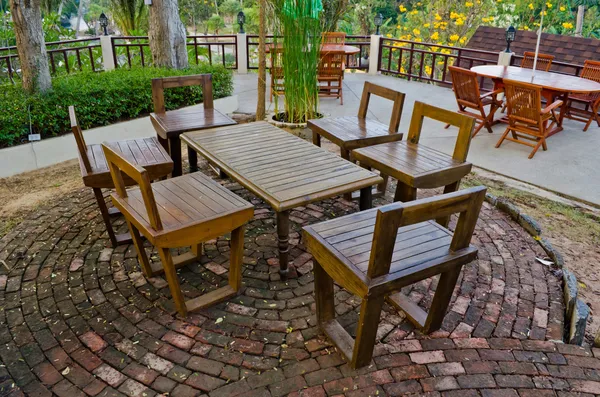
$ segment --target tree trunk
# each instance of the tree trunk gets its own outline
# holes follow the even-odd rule
[[[40,0],[10,0],[10,5],[17,47],[22,75],[22,83],[25,90],[30,93],[48,91],[52,86],[42,24]]]
[[[179,16],[177,0],[153,0],[153,4],[149,7],[150,11],[149,16],[149,42],[154,66],[160,67],[183,68],[188,67],[188,57],[186,45],[186,30]]]
[[[584,20],[585,10],[585,6],[583,5],[579,5],[578,8],[576,23],[576,27],[575,34],[576,37],[582,37],[583,24]]]
[[[259,0],[259,34],[258,57],[258,97],[256,115],[256,120],[261,122],[265,117],[265,105],[266,83],[266,48],[265,44],[266,36],[266,0]]]
[[[77,15],[77,19],[75,31],[75,38],[77,38],[79,37],[79,33],[80,27],[83,11],[83,6],[84,0],[79,0],[78,11]]]

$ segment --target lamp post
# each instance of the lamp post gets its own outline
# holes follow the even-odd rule
[[[374,22],[377,29],[376,30],[376,35],[380,35],[380,28],[383,22],[383,15],[380,13],[378,13],[374,18]]]
[[[245,21],[245,14],[242,12],[244,11],[239,11],[239,13],[237,15],[237,21],[239,25],[239,33],[245,33],[243,25],[244,25]]]
[[[108,35],[107,30],[108,23],[108,19],[106,15],[102,12],[99,18],[99,22],[100,26],[102,28],[104,36]]]
[[[508,27],[505,34],[507,44],[507,48],[506,48],[505,52],[509,53],[511,52],[510,48],[510,44],[515,40],[516,33],[516,29],[512,26]]]

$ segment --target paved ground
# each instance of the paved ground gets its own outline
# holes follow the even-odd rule
[[[581,396],[600,392],[600,351],[562,344],[563,308],[559,279],[533,258],[543,254],[534,240],[508,217],[485,204],[473,241],[479,248],[479,260],[465,266],[441,330],[425,338],[401,314],[386,306],[381,319],[375,356],[370,366],[354,372],[315,327],[312,263],[300,236],[300,226],[358,210],[356,206],[339,198],[296,209],[291,218],[294,231],[291,236],[294,277],[284,283],[278,279],[274,214],[266,205],[235,184],[224,183],[256,206],[256,214],[247,231],[243,291],[238,297],[182,320],[175,315],[164,278],[146,279],[142,276],[133,247],[106,248],[108,240],[91,191],[82,189],[35,212],[0,241],[0,259],[5,266],[0,273],[0,396],[151,396],[165,392],[174,397],[206,395],[213,396],[319,396],[344,394],[350,396],[424,394],[434,396]],[[184,292],[189,298],[227,282],[229,242],[223,238],[206,243],[206,258],[180,271]],[[359,300],[343,290],[336,289],[336,310],[343,325],[353,332],[358,316]],[[426,308],[437,285],[435,278],[407,288],[406,294]]]
[[[600,177],[597,171],[600,167],[600,158],[597,153],[597,149],[600,145],[600,128],[594,124],[587,132],[583,132],[583,123],[566,119],[564,131],[548,139],[548,151],[544,152],[540,150],[532,160],[528,160],[529,147],[509,142],[503,144],[501,148],[495,150],[495,145],[505,127],[501,125],[495,126],[493,135],[484,130],[472,141],[469,157],[470,161],[482,168],[595,204],[600,207]],[[407,132],[414,101],[418,100],[455,111],[457,109],[454,95],[450,89],[388,76],[373,76],[362,73],[347,73],[344,82],[344,106],[337,100],[323,97],[320,102],[322,112],[328,115],[355,115],[358,109],[364,81],[368,80],[407,93],[400,131]],[[422,138],[422,142],[441,151],[451,154],[455,145],[456,129],[445,130],[440,123],[427,123]],[[256,74],[235,75],[235,93],[239,95],[240,111],[255,112],[257,78]],[[391,108],[391,102],[382,99],[371,101],[370,116],[388,124]]]

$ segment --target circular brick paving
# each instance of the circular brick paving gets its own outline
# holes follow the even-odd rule
[[[91,191],[80,190],[31,214],[26,220],[0,241],[0,258],[6,266],[0,272],[0,360],[0,395],[59,396],[151,396],[163,393],[172,396],[278,396],[287,395],[318,396],[344,394],[352,396],[417,394],[522,396],[569,395],[568,391],[600,394],[600,351],[562,344],[563,308],[559,279],[533,258],[544,255],[534,240],[504,214],[484,204],[473,242],[479,247],[479,259],[464,268],[442,329],[425,338],[402,315],[386,305],[382,314],[374,360],[370,366],[353,372],[315,326],[312,267],[311,256],[304,251],[300,226],[358,210],[355,204],[337,198],[292,211],[291,255],[294,264],[291,278],[284,282],[278,276],[274,214],[266,205],[232,182],[222,183],[256,205],[255,217],[247,229],[242,293],[229,301],[183,319],[176,316],[164,278],[145,279],[141,273],[133,246],[107,248],[108,240]],[[206,244],[203,260],[179,271],[184,293],[191,298],[227,282],[229,241],[224,237]],[[336,288],[336,310],[341,323],[352,332],[358,317],[359,299]],[[434,277],[404,290],[423,307],[428,307],[437,283]]]

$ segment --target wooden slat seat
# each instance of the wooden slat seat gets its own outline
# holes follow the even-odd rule
[[[430,188],[445,187],[444,193],[448,193],[458,190],[461,179],[471,171],[472,164],[466,161],[475,120],[471,117],[422,103],[417,101],[415,103],[407,141],[394,142],[357,149],[352,152],[353,158],[359,161],[361,165],[377,169],[383,174],[388,175],[398,180],[394,200],[405,202],[415,200],[418,188]],[[451,156],[428,147],[419,143],[423,122],[425,117],[458,127],[459,131],[453,155]],[[448,218],[438,220],[444,225],[447,225]]]
[[[340,147],[341,156],[345,159],[351,160],[351,150],[388,142],[402,141],[403,134],[398,132],[399,125],[404,102],[405,94],[385,87],[379,86],[369,82],[365,82],[357,116],[329,117],[318,119],[312,119],[308,121],[308,126],[312,132],[314,145],[321,146],[321,136],[334,143]],[[392,101],[393,105],[389,126],[367,116],[371,95],[379,96]],[[387,186],[387,176],[385,176],[384,181],[379,187],[379,192],[384,193]],[[351,198],[350,194],[346,196],[347,200]]]
[[[482,186],[408,203],[394,203],[318,224],[304,227],[306,245],[313,258],[314,267],[317,321],[321,328],[349,360],[352,369],[370,364],[381,311],[384,298],[407,314],[408,318],[426,334],[440,328],[462,266],[476,258],[477,250],[470,242],[485,194],[486,189]],[[342,287],[362,299],[355,342],[335,319],[333,284],[334,280]],[[440,278],[429,312],[424,310],[399,291],[405,287],[438,274]],[[447,217],[454,213],[460,213],[456,229],[454,233],[432,220]]]
[[[151,184],[146,170],[128,161],[122,154],[107,145],[102,145],[116,189],[112,196],[113,203],[125,217],[135,245],[143,272],[148,278],[164,271],[176,308],[180,315],[186,316],[188,311],[198,310],[236,295],[241,285],[241,269],[243,252],[244,226],[253,216],[253,206],[201,173],[194,173]],[[198,260],[202,253],[202,242],[224,235],[231,232],[231,243],[229,273],[229,285],[222,287],[196,298],[185,301],[177,277],[176,268]],[[141,234],[157,248],[162,264],[150,264],[141,239]],[[191,246],[192,251],[173,257],[169,249]],[[140,186],[126,190],[123,179],[124,174],[137,182]]]
[[[113,189],[114,185],[101,144],[87,145],[83,133],[77,119],[74,106],[69,106],[69,112],[71,127],[77,145],[82,179],[85,186],[92,188],[112,245],[128,244],[132,241],[129,233],[116,234],[110,220],[110,215],[118,215],[119,211],[114,207],[109,209],[106,205],[101,189]],[[140,138],[136,139],[104,143],[112,149],[119,152],[130,162],[145,169],[151,180],[163,178],[173,170],[173,162],[165,150],[160,144],[156,138]],[[137,182],[125,176],[124,182],[127,187],[133,185]]]
[[[236,124],[234,120],[214,108],[212,82],[212,75],[207,74],[182,76],[152,79],[152,91],[154,111],[149,117],[157,133],[159,141],[168,152],[173,160],[174,165],[172,176],[178,176],[182,174],[181,144],[179,137],[183,132]],[[164,93],[164,89],[191,86],[195,85],[202,86],[203,102],[202,106],[198,105],[182,109],[166,111]],[[190,170],[192,172],[197,171],[197,154],[193,151],[188,151]]]

